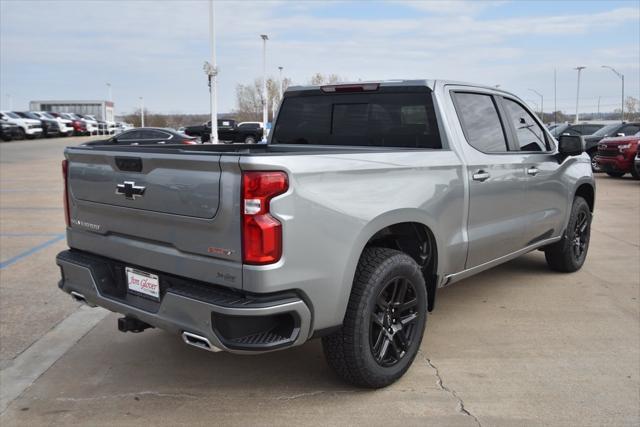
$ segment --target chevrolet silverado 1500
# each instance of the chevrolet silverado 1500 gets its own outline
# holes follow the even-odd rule
[[[66,148],[63,164],[68,249],[56,256],[63,275],[59,287],[80,301],[120,313],[119,330],[138,332],[153,326],[179,334],[186,343],[206,350],[253,354],[296,346],[320,336],[329,365],[345,380],[363,387],[382,387],[398,379],[409,368],[421,344],[428,312],[434,308],[438,289],[536,249],[543,250],[550,269],[570,273],[582,267],[587,254],[595,195],[594,180],[582,137],[565,135],[556,141],[521,99],[496,88],[445,81],[419,80],[288,88],[266,145],[83,146]]]

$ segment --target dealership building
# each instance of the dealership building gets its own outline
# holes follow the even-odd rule
[[[114,122],[114,104],[110,101],[79,101],[75,100],[67,101],[61,101],[54,100],[50,101],[30,101],[30,111],[48,111],[70,113],[75,113],[83,115],[91,115],[102,121]]]

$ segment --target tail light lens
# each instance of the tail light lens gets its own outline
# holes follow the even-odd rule
[[[66,226],[69,227],[70,225],[70,214],[68,198],[68,160],[66,159],[62,161],[62,170],[64,187],[63,192],[64,211],[65,215]]]
[[[277,219],[270,215],[270,199],[287,191],[288,187],[287,173],[280,171],[245,171],[242,176],[242,187],[243,227],[242,231],[243,241],[243,262],[247,264],[262,265],[276,262],[282,257],[282,225]]]
[[[187,138],[182,140],[182,144],[193,145],[198,144],[195,138]]]

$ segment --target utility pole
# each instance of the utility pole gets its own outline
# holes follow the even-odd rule
[[[575,68],[574,69],[578,71],[577,85],[576,108],[576,115],[575,113],[574,123],[578,123],[579,117],[579,101],[580,87],[580,83],[581,71],[587,67],[584,66],[579,66]]]
[[[217,105],[217,78],[218,72],[216,54],[216,42],[215,19],[215,9],[214,0],[209,0],[209,28],[210,50],[210,62],[205,61],[204,67],[204,71],[207,76],[210,95],[210,112],[211,118],[210,143],[216,144],[219,143],[218,136]]]
[[[621,80],[622,87],[621,102],[621,121],[624,121],[624,75],[613,68],[609,66],[606,65],[602,65],[602,68],[606,68],[609,69],[618,76]]]
[[[263,123],[264,129],[263,133],[262,142],[266,142],[266,134],[268,119],[268,99],[267,88],[266,65],[266,43],[268,39],[268,36],[264,34],[260,35],[263,41],[263,81],[262,90],[263,94],[262,98],[263,114]]]
[[[144,101],[143,97],[139,97],[140,103],[141,121],[141,127],[145,127],[144,120]]]
[[[600,118],[600,106],[601,96],[598,96],[597,113],[598,118]]]
[[[528,90],[533,92],[539,96],[541,100],[540,109],[540,119],[544,124],[544,103],[543,105],[544,100],[543,95],[539,92],[533,89],[528,89]]]
[[[283,67],[281,66],[278,67],[279,71],[279,75],[280,91],[280,100],[282,100],[283,96],[283,79],[282,75]]]
[[[106,85],[108,89],[108,101],[112,102],[112,94],[111,83],[107,82]]]
[[[557,70],[558,69],[554,68],[554,123],[557,123]]]

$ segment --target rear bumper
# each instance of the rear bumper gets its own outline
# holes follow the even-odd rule
[[[310,337],[311,313],[304,301],[292,292],[263,295],[249,294],[226,288],[152,271],[160,276],[161,298],[159,302],[127,293],[126,281],[118,276],[121,262],[79,251],[62,251],[55,259],[63,274],[58,286],[65,292],[79,294],[88,302],[139,320],[161,329],[180,334],[185,332],[204,337],[217,349],[237,353],[257,353],[276,350],[302,344]]]

